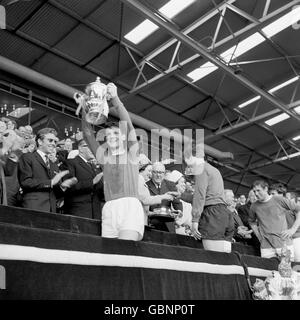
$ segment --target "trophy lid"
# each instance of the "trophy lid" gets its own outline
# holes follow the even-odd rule
[[[97,80],[89,84],[97,84],[102,83],[101,80],[102,79],[98,76],[97,75],[96,79]]]
[[[96,79],[96,81],[90,83],[86,86],[85,93],[88,95],[90,95],[93,90],[97,95],[102,95],[103,89],[106,89],[106,85],[100,81],[102,80],[100,79],[99,75]]]

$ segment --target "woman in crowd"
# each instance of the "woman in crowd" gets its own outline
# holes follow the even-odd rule
[[[176,218],[175,225],[177,234],[187,235],[191,235],[190,230],[191,230],[192,218],[192,207],[191,203],[189,203],[181,199],[180,201],[181,201],[183,208],[182,214],[179,214],[178,218]],[[175,183],[177,188],[178,196],[179,197],[185,193],[186,189],[186,182],[184,177],[182,173],[176,170],[171,171],[166,177],[166,179]]]

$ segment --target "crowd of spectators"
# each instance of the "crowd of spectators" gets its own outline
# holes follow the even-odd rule
[[[241,194],[237,197],[231,189],[224,189],[223,179],[219,170],[206,161],[204,155],[196,159],[190,155],[185,155],[185,160],[189,168],[198,166],[195,171],[170,170],[161,162],[152,163],[144,154],[139,154],[134,146],[138,146],[137,140],[126,136],[117,124],[108,127],[105,134],[106,150],[94,135],[89,124],[83,120],[83,132],[74,139],[59,140],[56,130],[49,128],[41,129],[35,134],[30,126],[19,127],[15,121],[8,118],[0,118],[1,176],[1,204],[24,207],[35,210],[72,215],[90,219],[96,219],[102,221],[102,236],[141,241],[145,226],[167,232],[172,232],[202,240],[205,249],[230,252],[232,242],[238,242],[259,247],[262,257],[269,258],[278,255],[284,245],[289,248],[295,261],[300,261],[300,197],[294,192],[289,192],[283,184],[268,185],[266,181],[260,180],[255,181],[248,195]],[[111,97],[111,104],[118,110],[120,119],[128,124],[128,133],[134,130],[128,114],[117,94],[117,89],[112,83],[107,86]]]

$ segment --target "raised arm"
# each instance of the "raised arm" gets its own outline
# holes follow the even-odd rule
[[[131,138],[130,139],[131,142],[137,141],[133,124],[127,110],[122,102],[118,97],[117,88],[113,83],[109,83],[107,86],[107,93],[111,98],[111,102],[113,107],[116,109],[118,117],[119,117],[120,121],[123,121],[127,123],[127,131],[128,129],[127,136]]]
[[[104,163],[104,154],[105,148],[102,147],[97,141],[95,137],[95,134],[91,124],[86,121],[86,114],[84,108],[82,110],[82,125],[83,137],[87,144],[99,163],[102,164]]]
[[[123,133],[126,134],[127,138],[127,143],[128,143],[127,147],[131,156],[137,159],[139,146],[135,130],[128,112],[125,107],[121,100],[119,98],[117,92],[117,88],[113,83],[109,83],[107,86],[107,92],[111,99],[112,106],[114,107],[120,120],[120,128]]]

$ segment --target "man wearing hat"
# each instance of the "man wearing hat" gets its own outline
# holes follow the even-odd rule
[[[190,234],[192,217],[191,211],[192,211],[191,199],[193,198],[193,194],[190,192],[186,192],[186,181],[184,176],[181,172],[177,170],[173,170],[173,171],[167,174],[165,179],[172,182],[176,185],[177,191],[179,194],[178,199],[179,197],[183,207],[182,214],[177,216],[175,221],[176,233],[184,235]],[[184,200],[188,198],[188,201]]]

